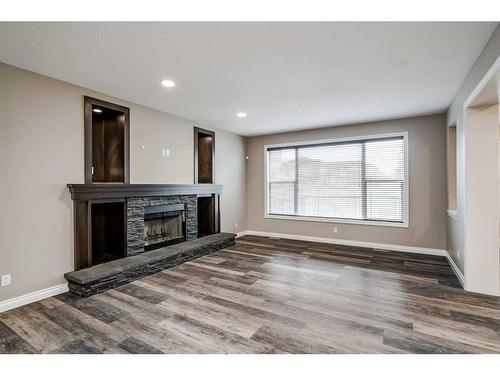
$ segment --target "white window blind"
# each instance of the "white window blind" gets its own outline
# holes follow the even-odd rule
[[[272,146],[267,148],[267,213],[271,215],[341,219],[365,221],[403,223],[405,219],[406,209],[406,184],[405,141],[404,136],[385,137],[316,144],[305,144],[290,146]]]

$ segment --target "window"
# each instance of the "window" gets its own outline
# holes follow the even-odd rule
[[[318,220],[382,225],[407,226],[408,205],[407,158],[407,133],[393,134],[362,138],[266,146],[266,217],[307,220]]]

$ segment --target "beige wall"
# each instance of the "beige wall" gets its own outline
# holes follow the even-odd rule
[[[131,110],[131,134],[130,167],[131,183],[193,183],[193,122],[168,114],[108,97],[91,91],[0,63],[0,274],[12,274],[12,286],[0,288],[0,301],[59,284],[64,282],[63,274],[73,269],[73,219],[72,204],[66,183],[84,183],[83,95],[88,95],[128,106]],[[222,231],[235,231],[235,222],[239,223],[238,231],[245,227],[245,149],[244,138],[221,130],[216,130],[216,159],[215,182],[225,185],[221,199]],[[161,157],[161,148],[171,149],[171,157]],[[141,149],[143,144],[148,146],[146,150]]]
[[[447,160],[448,172],[447,177],[448,175],[448,210],[456,210],[457,205],[456,188],[457,190],[456,183],[457,185],[456,178],[457,180],[456,171],[456,158],[457,154],[456,145],[456,126],[448,126],[448,136],[447,140],[448,150],[447,152],[448,156]]]
[[[457,204],[458,218],[447,217],[447,249],[450,255],[462,273],[464,272],[465,223],[464,217],[465,207],[465,143],[464,120],[463,116],[464,110],[463,106],[467,99],[486,73],[493,65],[500,55],[500,27],[497,27],[460,88],[452,102],[447,113],[447,125],[456,124],[456,142],[457,158],[456,162],[457,174]]]
[[[459,217],[462,212],[465,219],[464,235],[465,241],[463,249],[465,289],[474,292],[500,296],[500,259],[498,235],[499,175],[498,176],[499,165],[498,132],[499,108],[497,104],[476,107],[467,109],[465,116],[465,167],[466,173],[465,190],[465,211],[459,212]]]
[[[247,153],[249,157],[247,164],[247,230],[292,234],[348,240],[443,249],[445,248],[446,202],[446,128],[444,115],[429,116],[329,128],[256,137],[247,139]],[[409,135],[409,165],[410,177],[409,228],[401,228],[352,224],[335,224],[338,228],[338,233],[334,233],[332,223],[268,219],[264,218],[264,145],[310,140],[317,140],[398,132],[407,131]]]

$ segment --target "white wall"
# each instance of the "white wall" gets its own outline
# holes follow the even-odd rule
[[[193,155],[193,129],[194,123],[185,119],[113,98],[82,88],[6,65],[0,65],[0,274],[12,274],[12,286],[0,288],[0,301],[56,285],[64,282],[63,274],[73,269],[73,207],[66,183],[84,183],[84,145],[83,96],[87,95],[110,101],[130,107],[131,118],[130,183],[193,183],[194,176]],[[245,141],[242,137],[216,129],[216,159],[215,182],[225,185],[221,200],[221,230],[226,231],[235,231],[234,222],[240,223],[237,231],[245,229]],[[161,148],[171,149],[171,157],[161,157]],[[141,149],[144,144],[148,146],[146,150]]]
[[[465,80],[457,93],[450,106],[447,113],[447,125],[456,124],[457,128],[456,134],[457,138],[457,204],[458,218],[447,217],[447,250],[461,272],[464,272],[464,254],[465,240],[464,236],[465,230],[464,214],[465,210],[465,138],[463,112],[464,114],[464,103],[481,80],[498,58],[500,54],[500,27],[497,27]]]
[[[500,257],[498,235],[498,208],[500,200],[499,191],[499,182],[498,113],[498,104],[474,108],[467,108],[464,119],[465,159],[465,177],[464,234],[464,273],[466,290],[493,295],[500,295],[500,275],[499,271]]]

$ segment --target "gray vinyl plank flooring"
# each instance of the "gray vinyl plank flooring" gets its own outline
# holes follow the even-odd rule
[[[0,314],[0,353],[67,353],[80,354],[113,353],[146,354],[181,353],[500,353],[500,298],[465,292],[460,286],[445,258],[440,257],[299,241],[244,236],[233,246],[94,296],[83,298],[67,293],[53,297]]]

